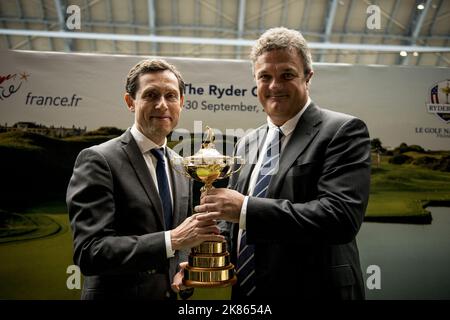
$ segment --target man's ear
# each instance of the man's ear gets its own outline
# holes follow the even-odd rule
[[[135,111],[135,105],[134,100],[129,93],[125,93],[124,98],[125,101],[129,110],[134,113]]]
[[[180,108],[182,109],[184,105],[185,96],[183,94],[180,98]]]
[[[310,72],[306,77],[306,83],[309,84],[310,84],[311,80],[312,76],[313,78],[314,72],[315,71],[310,71]]]

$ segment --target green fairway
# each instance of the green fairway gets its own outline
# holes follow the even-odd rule
[[[371,190],[368,208],[366,214],[367,217],[394,217],[419,216],[430,215],[423,207],[429,201],[444,203],[450,201],[450,172],[436,171],[410,164],[396,165],[388,163],[387,158],[384,158],[379,167],[374,166],[372,169],[371,182]]]
[[[0,299],[79,299],[80,294],[80,290],[71,290],[67,289],[66,284],[67,277],[69,276],[66,272],[68,266],[73,264],[72,259],[72,239],[71,234],[68,229],[68,219],[66,214],[53,214],[48,216],[57,222],[62,228],[59,233],[44,238],[0,244]]]
[[[17,214],[3,213],[2,216],[9,217],[8,222],[10,222],[7,227],[0,228],[0,243],[12,242],[17,241],[41,238],[56,234],[62,230],[62,226],[53,219],[43,214],[37,214],[29,215]]]
[[[42,214],[43,208],[53,213],[64,208],[64,203],[50,202],[28,211],[33,213],[23,214],[28,217],[38,216],[37,212],[41,212],[39,216],[54,220],[62,228],[59,232],[44,238],[18,241],[0,244],[0,299],[54,299],[63,300],[80,298],[81,290],[69,290],[66,285],[67,278],[71,275],[66,273],[67,267],[72,264],[72,237],[67,214]],[[197,288],[190,300],[199,300],[229,299],[231,295],[231,288],[209,289]]]
[[[73,264],[72,259],[72,238],[65,203],[61,201],[48,201],[34,206],[21,212],[16,216],[14,221],[20,226],[21,217],[25,217],[24,221],[36,221],[45,228],[38,231],[42,237],[27,240],[18,236],[17,241],[0,243],[0,299],[79,299],[81,290],[69,290],[65,284],[69,276],[66,272],[68,266]],[[390,164],[385,157],[378,166],[374,166],[372,173],[370,198],[366,216],[384,221],[397,217],[410,217],[430,216],[423,206],[427,201],[450,202],[450,173],[432,170],[410,164],[396,165]],[[201,289],[197,288],[191,300],[229,299],[231,295],[231,287],[216,289]],[[48,225],[47,234],[42,233]],[[53,232],[49,232],[51,225]],[[53,228],[58,225],[58,229]]]

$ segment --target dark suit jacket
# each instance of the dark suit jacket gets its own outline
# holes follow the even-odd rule
[[[249,197],[246,216],[247,243],[255,245],[256,283],[255,295],[261,297],[356,299],[364,299],[364,286],[355,237],[362,223],[368,201],[370,178],[370,141],[368,131],[364,123],[355,117],[323,109],[312,103],[301,117],[289,141],[281,155],[278,173],[271,178],[266,198]],[[256,162],[257,151],[262,145],[268,125],[264,125],[240,140],[236,147],[236,154],[245,157],[248,163],[230,181],[230,187],[246,195],[251,173]],[[230,230],[232,255],[236,262],[236,245],[239,226],[235,223]],[[239,298],[235,289],[233,297]]]
[[[176,252],[175,257],[167,259],[164,234],[167,229],[164,225],[162,205],[157,189],[152,179],[143,157],[129,129],[122,136],[84,150],[78,156],[67,192],[67,201],[74,242],[74,261],[80,268],[84,276],[82,299],[118,298],[123,299],[162,299],[175,296],[170,288],[170,284],[180,262],[187,260],[187,252]],[[180,224],[191,212],[192,187],[190,181],[174,171],[172,175],[174,227]],[[175,153],[167,147],[168,154]]]

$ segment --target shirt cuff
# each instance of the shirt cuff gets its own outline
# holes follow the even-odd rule
[[[241,211],[240,214],[239,224],[239,228],[245,230],[246,228],[246,222],[247,204],[249,196],[245,196],[244,201],[242,205]]]
[[[175,252],[176,251],[172,250],[171,241],[170,231],[166,231],[164,234],[165,236],[166,252],[167,258],[171,258],[175,256]]]

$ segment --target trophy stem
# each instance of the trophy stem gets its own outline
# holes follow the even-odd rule
[[[214,189],[214,185],[213,187],[212,183],[210,184],[204,184],[200,189],[200,190],[202,194],[205,193],[209,192],[210,190]]]

